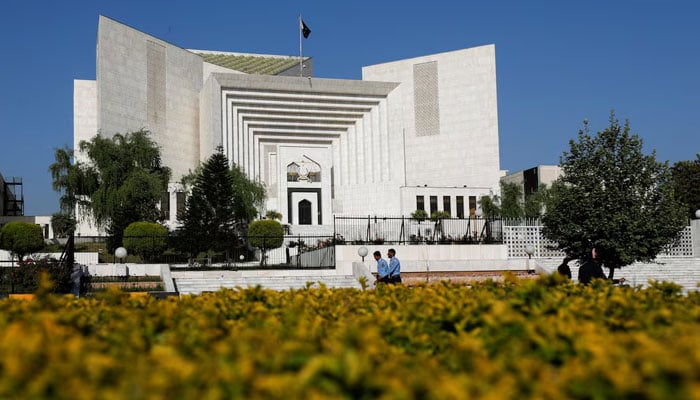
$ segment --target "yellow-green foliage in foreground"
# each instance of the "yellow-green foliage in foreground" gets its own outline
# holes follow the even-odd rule
[[[131,298],[119,292],[109,292],[97,298],[81,299],[40,294],[34,301],[0,300],[0,398],[134,399],[327,398],[400,398],[579,399],[628,398],[685,399],[700,398],[700,295],[680,295],[676,286],[659,283],[648,289],[620,288],[599,282],[588,288],[564,282],[557,277],[521,281],[507,276],[504,283],[476,283],[471,287],[447,284],[418,287],[389,286],[367,291],[322,288],[280,292],[252,288],[245,290],[224,290],[214,293],[159,301],[150,297]]]

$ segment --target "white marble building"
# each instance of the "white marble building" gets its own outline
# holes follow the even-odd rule
[[[172,169],[174,182],[222,145],[229,160],[243,168],[250,177],[264,182],[267,189],[267,209],[282,212],[283,222],[295,225],[333,225],[333,214],[358,215],[407,215],[419,208],[448,211],[455,217],[468,216],[479,196],[499,191],[499,157],[495,47],[489,45],[364,67],[362,80],[321,79],[312,77],[312,59],[304,58],[300,76],[299,58],[183,49],[101,15],[98,26],[96,80],[76,80],[74,95],[74,147],[98,133],[109,135],[147,128],[161,147],[163,163]],[[172,222],[185,199],[175,183],[163,206]],[[79,231],[91,235],[91,229],[83,224]]]

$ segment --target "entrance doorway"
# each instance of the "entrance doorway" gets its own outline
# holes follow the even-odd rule
[[[298,203],[298,207],[299,223],[301,225],[312,225],[312,211],[311,202],[307,200],[303,200]]]

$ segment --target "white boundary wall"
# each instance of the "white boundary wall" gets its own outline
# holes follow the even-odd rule
[[[508,258],[522,258],[527,257],[525,249],[527,245],[532,245],[534,249],[533,258],[562,258],[566,255],[561,251],[555,248],[556,244],[550,240],[546,239],[542,233],[543,226],[536,220],[529,221],[524,225],[512,225],[512,222],[504,220],[503,225],[503,241],[508,250]],[[678,242],[661,253],[657,258],[680,257],[700,257],[700,220],[693,220],[681,233]]]

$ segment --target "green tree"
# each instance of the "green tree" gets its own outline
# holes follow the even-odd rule
[[[525,200],[523,206],[523,213],[524,217],[529,218],[538,219],[542,217],[549,201],[551,193],[550,189],[545,184],[541,184],[538,189],[538,190],[525,197]]]
[[[679,200],[684,206],[688,218],[694,218],[695,212],[700,209],[700,152],[693,161],[680,161],[674,164],[671,169],[672,173],[672,180],[675,192]]]
[[[179,234],[181,244],[193,257],[203,251],[222,251],[234,248],[237,243],[236,229],[238,225],[236,210],[242,208],[235,203],[237,195],[234,191],[234,177],[230,171],[228,161],[220,146],[215,153],[195,172],[194,178],[186,178],[194,182],[191,193],[186,202],[185,211],[178,218],[182,224]]]
[[[89,141],[80,141],[80,150],[87,156],[89,163],[77,164],[80,186],[85,195],[85,203],[98,227],[105,227],[110,237],[108,244],[110,251],[121,245],[123,232],[130,223],[138,221],[157,222],[160,217],[159,204],[162,192],[166,191],[170,176],[170,169],[161,164],[160,150],[155,142],[151,140],[149,132],[144,130],[123,134],[117,134],[110,138],[104,137],[98,134]]]
[[[60,237],[66,237],[72,233],[75,229],[76,225],[76,221],[72,214],[62,212],[52,214],[51,223],[55,236]]]
[[[167,247],[167,236],[168,232],[167,228],[157,223],[142,221],[131,223],[124,231],[124,236],[123,243],[125,248],[132,254],[139,255],[145,261],[151,261],[162,254]]]
[[[513,183],[508,183],[500,181],[501,194],[500,209],[500,216],[504,218],[509,218],[514,219],[523,217],[523,186]]]
[[[499,216],[501,212],[500,206],[499,205],[500,201],[500,197],[497,195],[493,195],[489,196],[482,196],[479,200],[479,204],[483,213],[483,218],[494,218]]]
[[[4,225],[0,230],[0,247],[7,250],[20,261],[27,255],[41,250],[44,246],[44,241],[42,231],[38,225],[26,222],[17,221],[13,221]]]
[[[429,215],[426,211],[421,209],[418,209],[411,213],[411,218],[417,221],[422,221],[428,219]]]
[[[443,219],[447,219],[451,218],[450,212],[437,210],[430,214],[430,218],[434,223],[433,231],[438,235],[438,239],[442,239],[444,235]]]
[[[266,190],[263,184],[257,181],[251,180],[240,167],[235,164],[231,166],[230,173],[232,178],[233,194],[234,216],[236,220],[244,225],[255,219],[258,214],[258,210],[261,209],[266,198]]]
[[[73,151],[66,146],[60,149],[56,148],[54,152],[55,160],[49,167],[52,178],[52,185],[53,189],[61,194],[59,201],[60,210],[70,215],[74,213],[75,206],[77,205],[77,200],[78,196],[77,191],[77,168],[72,164],[73,155]]]
[[[277,220],[281,220],[283,216],[282,215],[281,213],[275,210],[268,210],[266,213],[266,219]]]
[[[250,223],[248,233],[248,240],[251,245],[257,247],[261,250],[260,266],[266,265],[266,253],[268,250],[278,248],[282,246],[284,239],[284,230],[281,224],[275,220],[258,220]]]
[[[636,135],[630,134],[629,121],[622,127],[611,111],[609,127],[593,136],[589,132],[587,120],[576,141],[570,140],[570,150],[561,157],[562,176],[556,186],[555,192],[543,218],[545,236],[557,243],[559,248],[571,256],[582,258],[588,256],[593,245],[603,250],[603,262],[610,270],[610,279],[614,274],[614,270],[637,261],[653,260],[662,249],[673,241],[686,222],[683,209],[674,197],[673,189],[669,182],[670,172],[667,163],[656,162],[654,151],[649,155],[642,154],[642,140]]]

